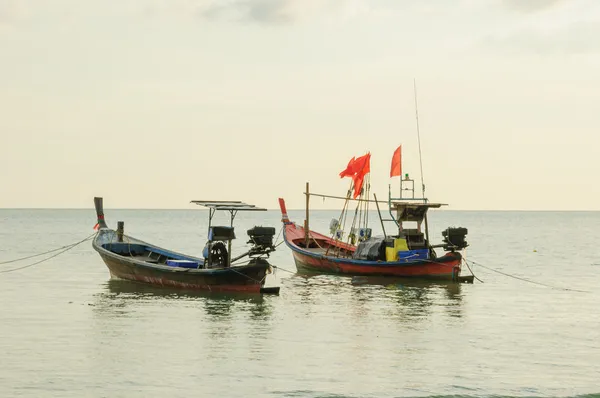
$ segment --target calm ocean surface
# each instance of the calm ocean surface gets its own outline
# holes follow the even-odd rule
[[[527,283],[475,266],[474,273],[486,283],[464,285],[394,282],[387,284],[355,284],[350,277],[297,275],[290,250],[282,244],[271,258],[273,264],[293,272],[278,271],[267,279],[267,285],[281,285],[280,296],[251,296],[179,293],[126,282],[110,281],[108,271],[89,241],[51,260],[16,272],[0,273],[0,397],[357,397],[456,396],[580,396],[600,393],[600,253],[596,239],[600,233],[600,212],[455,212],[445,210],[430,213],[431,241],[441,242],[441,230],[450,225],[469,228],[467,258],[500,271],[545,284],[585,291],[574,292]],[[27,256],[79,241],[94,232],[95,212],[90,210],[0,210],[0,262]],[[108,225],[124,220],[126,233],[153,244],[199,256],[206,240],[207,212],[200,210],[105,210]],[[246,230],[255,225],[268,225],[280,230],[279,211],[238,215],[234,252],[243,250],[247,240]],[[331,211],[312,211],[311,228],[327,232],[330,219],[339,213]],[[0,266],[0,272],[35,262],[38,258]],[[304,220],[302,211],[290,211],[290,219],[300,223]],[[374,230],[378,231],[376,214],[371,214]]]

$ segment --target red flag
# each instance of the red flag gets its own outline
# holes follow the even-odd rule
[[[355,176],[360,174],[364,175],[370,172],[370,153],[367,153],[367,154],[355,159],[355,161],[353,164],[353,173]]]
[[[340,177],[340,178],[349,177],[353,177],[354,173],[353,168],[353,166],[356,160],[354,156],[349,162],[346,169],[339,173]]]
[[[99,228],[99,223],[96,223],[94,227],[92,228],[97,231]]]
[[[360,195],[362,188],[364,180],[364,176],[356,176],[354,179],[354,193],[353,198],[355,199]]]
[[[396,176],[400,176],[402,175],[401,166],[401,144],[394,152],[392,159],[391,166],[390,177]]]
[[[364,176],[370,172],[370,153],[368,153],[361,157],[357,158],[354,164],[355,166],[355,174],[353,178],[354,182],[354,200],[360,195],[362,188],[364,180]]]

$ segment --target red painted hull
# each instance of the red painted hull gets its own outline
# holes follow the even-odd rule
[[[297,267],[308,270],[321,272],[359,276],[389,276],[406,278],[410,277],[417,278],[443,280],[456,280],[461,272],[462,255],[457,252],[450,252],[441,257],[428,260],[418,260],[406,262],[393,262],[358,260],[330,255],[325,255],[313,252],[302,247],[304,240],[304,228],[291,223],[285,223],[284,239],[291,250]],[[329,252],[333,254],[334,250],[341,247],[350,257],[356,247],[335,241],[328,237],[310,230],[310,237],[319,247],[331,247]]]
[[[347,263],[340,259],[317,258],[305,255],[294,251],[293,256],[297,267],[309,270],[331,273],[344,274],[355,276],[382,276],[407,277],[449,280],[454,280],[459,275],[460,271],[461,258],[460,255],[451,260],[442,262],[431,261],[427,264],[417,264],[411,265],[410,263],[398,265],[391,263],[381,262],[381,265],[372,265]]]

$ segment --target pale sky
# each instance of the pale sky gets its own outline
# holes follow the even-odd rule
[[[448,203],[451,210],[600,210],[600,0],[85,0],[0,0],[0,207],[90,208],[94,196],[104,196],[107,208],[193,208],[190,199],[239,200],[277,209],[277,197],[284,196],[290,208],[303,208],[305,182],[310,181],[312,191],[344,196],[349,181],[338,177],[350,158],[371,151],[371,189],[385,199],[390,182],[397,188],[397,178],[389,179],[390,158],[396,146],[403,144],[403,171],[420,179],[412,78],[417,82],[424,177],[430,201]],[[338,208],[340,202],[313,200],[314,208]]]

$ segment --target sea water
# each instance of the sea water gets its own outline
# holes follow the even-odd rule
[[[483,281],[467,285],[387,280],[370,283],[343,276],[297,274],[290,250],[283,243],[270,258],[279,269],[267,278],[267,285],[282,286],[279,296],[194,294],[110,280],[107,268],[88,241],[42,263],[12,272],[5,272],[46,258],[36,257],[22,262],[0,265],[0,397],[354,397],[457,396],[575,396],[600,393],[600,253],[596,239],[600,230],[600,212],[476,212],[443,210],[430,212],[431,242],[441,243],[441,231],[450,225],[468,227],[466,258],[474,261],[473,273]],[[90,210],[0,210],[0,262],[44,252],[85,239],[94,232],[95,212]],[[163,247],[200,256],[207,236],[207,211],[196,210],[105,210],[108,225],[124,220],[126,234]],[[279,211],[237,214],[234,253],[248,247],[246,231],[254,225],[281,227]],[[331,219],[339,215],[337,211],[312,211],[310,217],[311,229],[326,233]],[[304,211],[290,211],[290,218],[300,224],[304,219]],[[382,232],[375,212],[370,215],[375,235]],[[229,222],[225,217],[217,216],[215,223]]]

